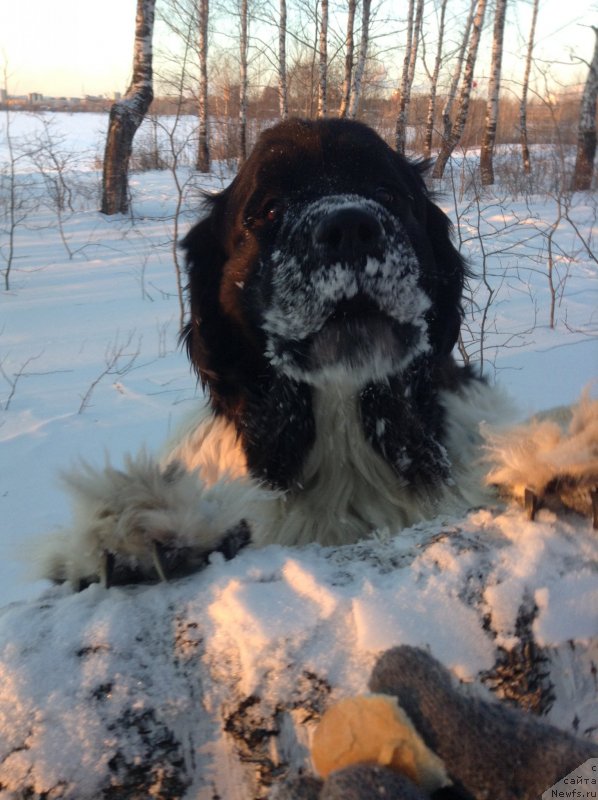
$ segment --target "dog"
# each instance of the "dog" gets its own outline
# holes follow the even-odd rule
[[[255,546],[269,543],[343,545],[384,529],[392,532],[441,513],[455,513],[487,503],[492,493],[482,477],[480,422],[496,423],[506,415],[505,396],[466,367],[457,364],[453,355],[462,319],[462,293],[468,270],[451,237],[451,224],[425,187],[425,163],[413,163],[391,149],[373,130],[360,122],[341,119],[292,120],[267,129],[229,187],[206,200],[206,213],[181,242],[188,262],[190,317],[182,339],[208,399],[160,460],[143,453],[128,460],[124,470],[81,468],[66,479],[75,497],[74,523],[44,553],[44,573],[51,578],[81,584],[101,577],[107,581],[153,578],[196,568],[211,550],[223,549],[230,556],[250,538]]]

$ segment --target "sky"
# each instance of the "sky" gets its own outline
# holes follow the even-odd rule
[[[86,0],[0,0],[0,60],[7,64],[9,93],[15,95],[37,92],[50,96],[81,96],[87,94],[109,94],[126,89],[131,70],[136,0],[104,0],[97,2]]]
[[[131,72],[136,0],[103,0],[99,3],[88,0],[0,0],[0,68],[6,67],[9,94],[17,95],[37,92],[49,96],[109,95],[126,90]],[[590,25],[598,25],[598,0],[541,0],[535,54],[540,59],[562,62],[561,72],[564,83],[569,84],[582,80],[586,70],[571,64],[570,51],[588,61],[593,51],[594,37]],[[529,29],[530,0],[510,0],[508,8],[509,27],[506,38],[505,69],[520,63]],[[392,0],[393,16],[397,15],[396,0]]]

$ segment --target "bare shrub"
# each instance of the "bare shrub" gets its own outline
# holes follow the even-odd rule
[[[106,366],[90,384],[86,391],[81,397],[81,402],[77,413],[82,414],[89,405],[94,391],[103,378],[109,375],[122,377],[132,370],[141,350],[141,338],[137,342],[136,347],[132,350],[132,345],[135,334],[134,330],[129,332],[125,341],[120,341],[120,335],[118,331],[115,338],[106,348],[104,360]]]

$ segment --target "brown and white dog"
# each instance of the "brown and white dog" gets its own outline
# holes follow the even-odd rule
[[[422,177],[424,168],[395,153],[371,128],[354,121],[333,119],[316,121],[288,120],[266,131],[228,189],[206,200],[207,214],[182,241],[188,259],[190,320],[183,335],[190,358],[209,399],[161,461],[142,455],[127,462],[125,471],[84,469],[68,478],[75,495],[74,527],[50,543],[44,555],[44,573],[60,581],[127,580],[195,568],[208,552],[224,547],[233,552],[249,535],[254,544],[346,544],[383,528],[393,532],[422,519],[483,504],[491,497],[482,469],[480,423],[500,422],[507,405],[501,393],[455,362],[452,353],[459,332],[466,265],[452,243],[449,219],[430,198]]]

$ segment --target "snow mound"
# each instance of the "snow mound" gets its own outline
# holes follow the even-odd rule
[[[542,510],[532,523],[516,508],[473,511],[464,518],[421,523],[395,536],[384,535],[342,548],[249,548],[228,563],[217,553],[203,572],[172,583],[107,589],[95,584],[78,594],[63,586],[50,589],[37,601],[13,604],[0,613],[0,800],[55,798],[78,800],[113,798],[265,798],[282,779],[310,768],[309,737],[326,706],[341,697],[365,692],[373,664],[382,651],[401,643],[424,647],[477,692],[493,691],[505,702],[514,702],[581,737],[598,738],[598,698],[594,666],[598,661],[598,539],[588,520]]]

